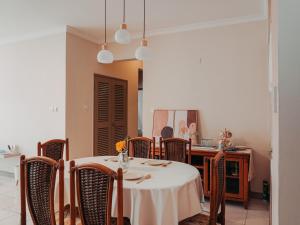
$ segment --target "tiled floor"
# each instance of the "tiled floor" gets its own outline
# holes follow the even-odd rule
[[[269,209],[268,204],[260,200],[251,200],[249,205],[249,209],[245,210],[241,204],[231,203],[226,204],[226,225],[269,225]],[[18,191],[13,178],[2,174],[0,174],[0,225],[19,225],[19,196]],[[28,222],[27,224],[31,225],[30,217],[28,213]]]

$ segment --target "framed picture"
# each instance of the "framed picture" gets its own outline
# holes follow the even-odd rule
[[[176,137],[186,139],[192,138],[192,144],[198,144],[198,110],[155,110],[153,116],[153,129],[152,134],[157,140],[161,137],[166,138]]]

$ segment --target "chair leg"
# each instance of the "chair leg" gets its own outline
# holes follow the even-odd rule
[[[221,215],[220,221],[221,225],[225,225],[225,199],[224,196],[221,204],[221,210],[220,217]]]
[[[20,204],[21,202],[20,209],[20,225],[26,225],[26,204],[25,187],[25,157],[23,154],[20,158]]]

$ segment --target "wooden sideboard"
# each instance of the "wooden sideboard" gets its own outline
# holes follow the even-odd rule
[[[244,208],[248,209],[249,191],[249,185],[248,176],[249,170],[250,154],[243,151],[236,152],[225,152],[226,172],[226,191],[225,196],[226,200],[242,202],[244,206]],[[205,196],[209,198],[210,192],[210,159],[216,155],[218,151],[214,149],[208,148],[204,148],[192,147],[192,157],[191,164],[197,168],[201,176]],[[159,154],[159,150],[160,149],[156,148],[155,154],[156,158]]]

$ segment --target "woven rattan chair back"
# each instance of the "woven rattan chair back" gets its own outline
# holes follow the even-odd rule
[[[38,144],[38,156],[45,156],[55,160],[58,161],[61,159],[63,159],[64,154],[64,150],[65,148],[66,161],[70,160],[69,159],[69,141],[68,139],[64,140],[58,139],[52,139],[54,140],[50,140],[42,144],[40,141]]]
[[[146,158],[152,158],[155,150],[155,138],[151,139],[150,139],[146,137],[137,137],[129,140],[129,146],[130,150],[129,153],[131,157]]]
[[[178,138],[172,138],[164,139],[160,138],[160,157],[161,159],[164,151],[164,159],[169,160],[192,164],[191,163],[191,139],[187,140]]]
[[[27,198],[27,203],[31,216],[34,225],[56,225],[54,206],[54,196],[56,177],[57,171],[59,168],[59,224],[63,225],[63,212],[64,208],[63,201],[64,203],[63,194],[64,164],[63,160],[56,162],[55,160],[45,157],[36,157],[25,159],[25,156],[21,156],[20,165],[20,179],[21,201],[21,225],[26,225],[26,200]]]
[[[210,187],[211,192],[210,195],[210,224],[216,224],[217,221],[223,221],[222,225],[223,224],[225,223],[225,156],[223,151],[220,151],[215,157],[211,159],[210,178],[211,182]],[[221,206],[221,212],[219,215],[219,219],[218,217],[218,213]]]
[[[114,171],[100,164],[84,164],[76,167],[74,161],[71,161],[70,166],[71,176],[70,174],[71,184],[71,225],[75,224],[76,211],[75,208],[75,186],[76,184],[77,200],[79,208],[79,212],[82,224],[83,225],[111,225],[112,196],[114,187],[114,181],[117,181],[118,214],[117,223],[119,225],[123,225],[123,178],[122,169],[119,169],[117,173]]]

